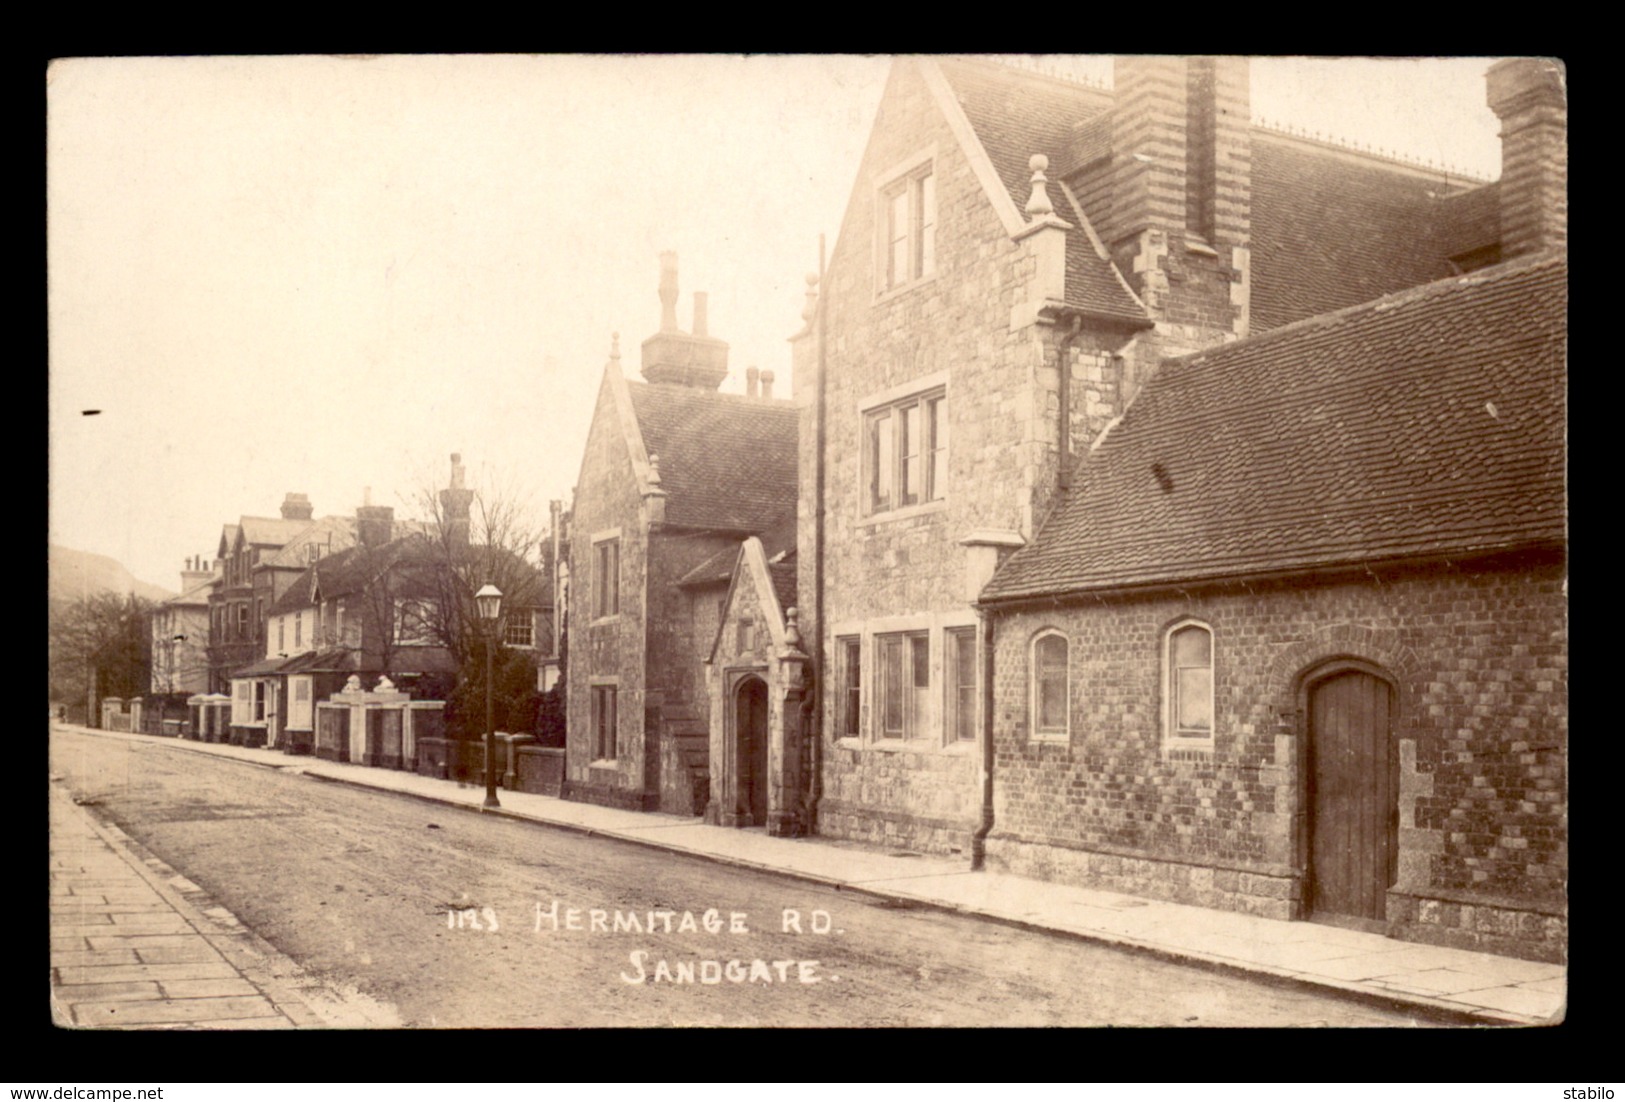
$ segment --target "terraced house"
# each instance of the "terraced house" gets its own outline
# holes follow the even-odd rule
[[[1562,392],[1566,375],[1566,114],[1561,70],[1541,59],[1501,62],[1488,72],[1488,100],[1504,123],[1501,181],[1481,182],[1252,124],[1245,58],[1119,58],[1111,91],[978,60],[903,58],[894,66],[808,326],[792,345],[800,446],[797,540],[799,633],[818,670],[800,808],[809,829],[1146,894],[1543,957],[1564,951],[1566,713]]]

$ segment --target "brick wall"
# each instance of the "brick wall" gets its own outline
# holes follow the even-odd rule
[[[1560,956],[1566,933],[1563,902],[1567,863],[1565,784],[1567,693],[1566,604],[1562,566],[1525,561],[1381,575],[1354,581],[1272,585],[1175,597],[1103,600],[999,616],[995,642],[995,827],[987,848],[990,866],[1146,895],[1285,918],[1303,917],[1307,864],[1305,836],[1303,675],[1328,659],[1356,658],[1387,671],[1397,686],[1393,736],[1400,757],[1398,881],[1388,895],[1389,926],[1400,936],[1547,959]],[[1162,745],[1161,642],[1168,626],[1194,616],[1213,630],[1215,727],[1213,750],[1166,752]],[[1028,646],[1035,633],[1053,626],[1069,637],[1071,733],[1061,744],[1030,737]]]

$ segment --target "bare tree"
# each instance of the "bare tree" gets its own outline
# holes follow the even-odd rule
[[[76,708],[82,699],[90,719],[103,696],[130,698],[148,693],[151,670],[150,618],[154,603],[133,594],[120,594],[104,591],[69,601],[53,602],[50,611],[48,647],[52,695]]]

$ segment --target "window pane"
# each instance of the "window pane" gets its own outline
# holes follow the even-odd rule
[[[911,405],[900,410],[899,427],[902,462],[899,505],[915,504],[919,499],[922,477],[921,434],[920,430],[921,414],[919,405]]]
[[[903,654],[902,639],[895,637],[881,639],[881,654],[882,732],[884,737],[901,737],[903,726]]]
[[[843,673],[844,677],[845,695],[842,729],[837,733],[842,737],[855,737],[859,731],[861,695],[861,675],[859,642],[849,640],[843,644],[844,662]]]
[[[1175,667],[1210,666],[1210,636],[1206,629],[1194,626],[1184,628],[1175,633],[1173,640],[1173,659]]]
[[[956,699],[955,734],[959,740],[974,740],[976,736],[976,698],[974,685],[959,687]]]
[[[1211,708],[1211,670],[1207,668],[1178,669],[1177,723],[1180,730],[1191,730],[1210,731],[1212,723]]]
[[[1065,670],[1067,644],[1064,636],[1050,635],[1039,640],[1036,645],[1035,652],[1040,670],[1053,669]]]
[[[930,450],[929,484],[926,492],[926,500],[937,500],[944,496],[947,485],[947,425],[941,398],[934,398],[927,405],[927,446]]]
[[[901,189],[890,197],[889,208],[889,230],[890,252],[887,276],[887,286],[895,286],[909,279],[908,236],[909,217],[908,210],[909,195],[906,189]]]
[[[1042,730],[1063,730],[1066,726],[1066,681],[1064,671],[1047,671],[1041,674],[1039,685],[1039,712],[1038,727]]]
[[[893,476],[893,447],[891,415],[889,411],[871,417],[867,452],[870,474],[871,509],[878,510],[889,508],[892,496]]]
[[[912,651],[912,667],[913,683],[916,688],[924,688],[929,686],[929,651],[928,636],[912,636],[910,640]]]

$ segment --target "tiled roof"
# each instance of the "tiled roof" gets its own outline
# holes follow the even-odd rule
[[[1456,257],[1500,243],[1500,191],[1498,183],[1484,185],[1447,198],[1440,203],[1443,216],[1439,242],[1441,254],[1448,257]]]
[[[1565,540],[1566,260],[1540,256],[1440,282],[1162,365],[1123,416],[1079,465],[1074,487],[1028,546],[1014,553],[982,594],[986,601],[1293,571],[1381,560],[1509,550]]]
[[[1459,218],[1446,209],[1456,189],[1439,176],[1430,177],[1377,159],[1326,149],[1254,127],[1251,148],[1251,326],[1257,333],[1452,275],[1443,238]]]
[[[1018,212],[1024,209],[1031,192],[1030,156],[1043,152],[1055,168],[1073,145],[1075,127],[1111,107],[1111,94],[1071,82],[976,59],[941,59],[937,61]],[[1047,190],[1059,216],[1076,227],[1067,234],[1066,303],[1102,316],[1149,326],[1149,317],[1113,272],[1110,262],[1098,255],[1057,184],[1052,182]]]
[[[334,535],[344,537],[343,542],[349,543],[355,532],[355,519],[347,516],[328,516],[316,520],[292,522],[302,525],[301,529],[277,551],[261,559],[259,566],[280,567],[303,567],[309,564],[307,546],[313,542],[331,547]],[[401,522],[396,522],[396,533],[403,535]]]
[[[719,551],[674,583],[679,587],[729,582],[738,559],[739,547],[733,546]],[[780,556],[793,560],[796,549],[796,516],[793,509],[757,536],[763,544],[764,554],[770,564]]]
[[[661,485],[668,494],[665,510],[667,524],[751,533],[762,531],[797,502],[797,411],[792,402],[747,397],[681,386],[628,382],[628,389],[648,454],[657,456]]]
[[[768,570],[781,610],[787,615],[790,609],[797,605],[797,570],[793,555],[787,561],[769,562]]]
[[[281,547],[313,523],[311,520],[244,516],[240,518],[240,526],[245,542],[250,545],[272,545]]]

